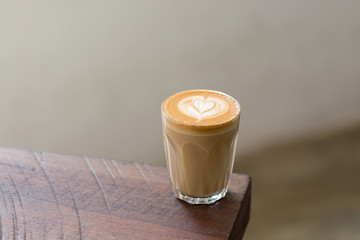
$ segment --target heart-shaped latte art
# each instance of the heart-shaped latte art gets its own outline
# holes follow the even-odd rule
[[[196,110],[197,110],[201,113],[203,113],[210,110],[215,106],[214,102],[207,101],[203,101],[199,99],[195,99],[193,104]]]
[[[227,103],[227,102],[222,99],[214,97],[209,97],[205,99],[205,97],[203,96],[193,96],[185,98],[179,102],[178,107],[181,112],[191,117],[195,118],[199,121],[206,119],[215,117],[221,115],[227,111],[229,107]]]

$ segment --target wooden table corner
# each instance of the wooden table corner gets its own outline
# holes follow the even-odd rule
[[[225,198],[211,205],[190,205],[175,198],[172,193],[167,168],[141,163],[99,158],[91,158],[6,148],[0,148],[0,239],[163,239],[242,239],[250,217],[251,189],[251,179],[248,175],[232,174],[228,192]]]

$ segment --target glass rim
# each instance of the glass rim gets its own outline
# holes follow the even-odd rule
[[[219,127],[226,126],[234,122],[240,117],[241,113],[241,106],[237,100],[233,97],[227,94],[220,91],[205,89],[193,89],[189,90],[186,90],[178,92],[175,93],[171,95],[164,100],[161,105],[161,111],[164,116],[169,120],[173,122],[178,125],[186,127],[202,129],[200,128],[214,128]],[[180,122],[179,121],[172,118],[167,114],[165,112],[163,107],[165,102],[172,96],[179,93],[187,92],[191,92],[192,91],[206,91],[220,94],[228,97],[235,101],[236,104],[238,105],[239,109],[238,113],[232,118],[227,121],[221,123],[206,125],[202,125],[188,124]]]

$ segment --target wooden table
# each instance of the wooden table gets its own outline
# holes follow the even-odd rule
[[[42,153],[20,150],[0,148],[0,233],[1,239],[178,239],[242,239],[249,219],[251,190],[250,179],[247,175],[232,174],[228,195],[211,206],[201,205],[193,206],[176,199],[172,194],[167,169],[163,167],[105,159],[69,156],[49,153]]]

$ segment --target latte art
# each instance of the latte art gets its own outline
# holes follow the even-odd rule
[[[169,124],[183,128],[196,131],[209,129],[213,129],[216,127],[230,125],[238,119],[240,115],[240,106],[236,100],[228,95],[220,92],[208,90],[191,90],[177,93],[167,98],[163,103],[162,109],[165,115],[168,119]]]
[[[179,102],[178,107],[181,112],[191,117],[196,118],[198,122],[205,119],[216,117],[223,114],[228,111],[229,107],[228,103],[222,99],[214,97],[209,97],[205,98],[204,96],[191,96],[186,98],[185,98]]]

